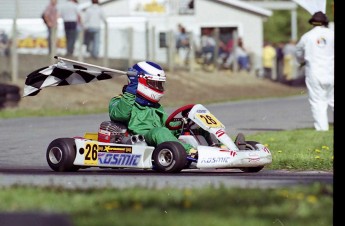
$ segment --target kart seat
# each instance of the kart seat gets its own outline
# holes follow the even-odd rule
[[[197,135],[195,136],[199,144],[204,146],[208,146],[209,145],[204,136],[200,135]]]

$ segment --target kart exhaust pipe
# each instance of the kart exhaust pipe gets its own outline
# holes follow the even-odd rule
[[[145,142],[145,139],[143,135],[139,134],[140,135],[135,135],[131,136],[131,143],[134,144]]]
[[[137,141],[137,137],[135,136],[131,136],[131,140],[132,144],[136,143]]]
[[[138,136],[137,134],[138,142],[144,142],[145,140],[144,136],[140,134]]]

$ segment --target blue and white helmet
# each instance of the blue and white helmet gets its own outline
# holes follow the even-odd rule
[[[141,96],[150,101],[154,103],[158,103],[163,96],[164,94],[164,88],[166,80],[166,76],[164,71],[161,66],[155,63],[148,61],[143,61],[134,65],[133,68],[134,69],[138,72],[138,84],[137,93]]]

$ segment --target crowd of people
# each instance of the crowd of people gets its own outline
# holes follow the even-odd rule
[[[227,31],[219,35],[217,40],[214,28],[202,28],[201,30],[200,45],[192,47],[193,41],[183,25],[178,24],[178,31],[175,37],[176,39],[176,54],[175,63],[178,65],[182,64],[187,65],[190,59],[191,52],[192,48],[196,57],[196,61],[207,71],[212,71],[215,69],[226,69],[241,71],[241,70],[250,72],[254,67],[255,63],[250,51],[245,46],[241,36],[234,40],[232,32]],[[296,40],[290,40],[286,42],[274,43],[265,40],[262,50],[261,63],[263,69],[256,73],[259,78],[263,78],[293,86],[301,86],[305,85],[304,78],[305,69],[299,65],[295,54],[296,52]]]
[[[54,55],[56,46],[51,44],[56,42],[56,34],[58,23],[58,18],[62,18],[63,20],[66,42],[66,56],[72,56],[75,49],[75,44],[81,32],[82,30],[84,34],[83,38],[86,49],[92,58],[98,58],[100,45],[100,36],[102,23],[106,23],[105,15],[97,0],[90,0],[92,4],[82,12],[78,6],[78,0],[68,0],[58,8],[57,5],[57,0],[51,0],[43,12],[43,18],[48,30],[48,38],[47,36],[49,53]]]
[[[217,41],[214,34],[214,28],[202,28],[201,31],[200,44],[197,48],[198,45],[192,46],[194,43],[186,29],[182,24],[178,24],[178,31],[176,35],[176,58],[175,63],[187,65],[189,61],[190,53],[192,49],[194,50],[197,58],[205,69],[215,68],[215,63],[224,68],[230,68],[234,65],[235,59],[237,59],[236,63],[238,64],[240,70],[245,70],[249,71],[250,67],[250,60],[249,55],[243,44],[243,41],[240,37],[237,41],[236,45],[234,45],[234,39],[228,37],[228,32],[225,38],[222,38]]]
[[[221,69],[225,69],[251,71],[254,65],[250,50],[245,47],[242,37],[234,39],[232,33],[228,31],[219,35],[218,41],[215,34],[214,28],[201,28],[200,46],[196,48],[191,48],[192,40],[191,41],[185,27],[178,23],[178,31],[176,37],[176,51],[177,59],[175,63],[181,64],[181,60],[185,65],[188,63],[190,55],[190,50],[194,49],[197,60],[205,70],[212,70],[216,68]],[[273,43],[265,41],[263,46],[261,59],[262,63],[262,71],[260,77],[284,83],[293,85],[292,83],[304,73],[297,67],[299,66],[295,55],[296,47],[296,40],[290,40],[285,43]]]

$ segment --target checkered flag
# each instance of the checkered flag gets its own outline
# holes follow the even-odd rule
[[[41,68],[29,74],[26,79],[25,83],[24,92],[23,96],[34,96],[38,94],[40,90],[46,87],[61,86],[90,83],[91,82],[100,81],[113,78],[115,76],[127,74],[127,72],[103,67],[98,66],[77,61],[70,60],[65,58],[55,57],[58,61],[57,63],[46,67]]]

